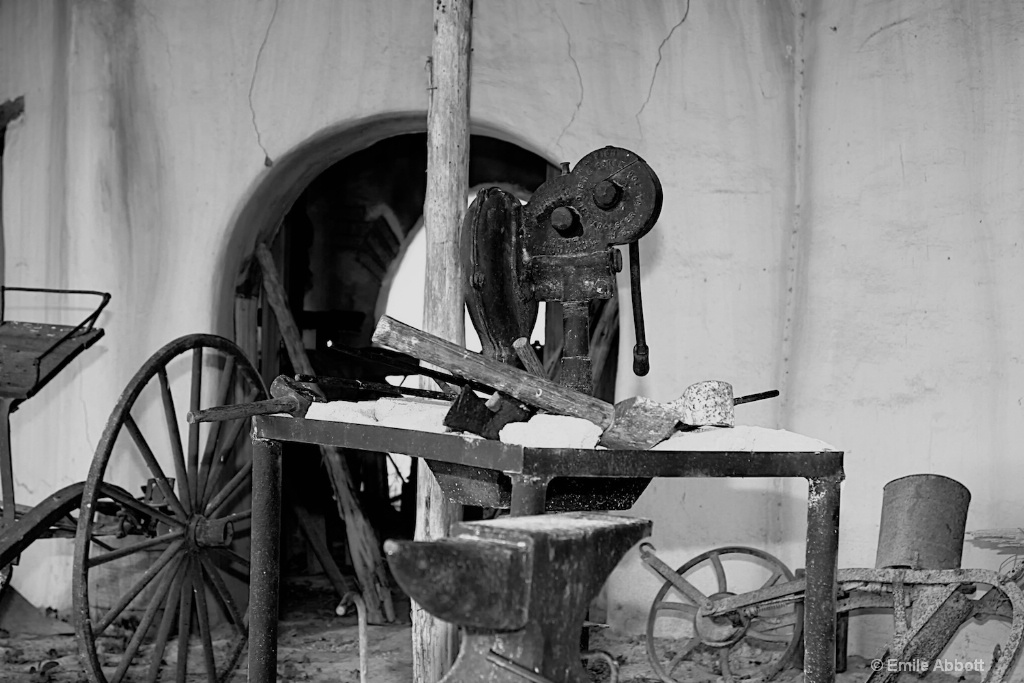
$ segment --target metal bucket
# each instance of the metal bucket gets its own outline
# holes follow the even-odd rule
[[[881,520],[875,568],[960,569],[966,519],[971,496],[968,489],[958,482],[945,476],[919,473],[891,481],[884,487]]]

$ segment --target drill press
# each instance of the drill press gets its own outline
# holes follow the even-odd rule
[[[629,245],[630,275],[637,345],[634,349],[634,372],[642,376],[650,370],[642,313],[638,240],[652,229],[660,214],[663,198],[660,180],[647,163],[632,151],[610,146],[589,153],[570,171],[568,162],[562,165],[562,174],[542,184],[524,206],[510,193],[494,187],[481,191],[466,214],[462,243],[472,265],[467,270],[467,306],[487,354],[509,363],[515,357],[511,345],[516,338],[529,335],[535,321],[538,301],[563,303],[564,342],[559,383],[584,393],[592,393],[589,302],[614,297],[616,273],[622,270],[622,257],[616,245]]]

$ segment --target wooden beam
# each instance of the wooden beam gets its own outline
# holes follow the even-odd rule
[[[360,504],[346,458],[339,448],[319,446],[334,491],[339,514],[345,524],[346,538],[370,623],[379,624],[393,622],[395,618],[388,575],[382,556],[381,545]],[[274,312],[294,370],[298,373],[316,375],[301,340],[301,334],[294,320],[272,256],[267,246],[261,243],[256,247],[256,255],[263,272],[263,283],[268,302]]]
[[[469,156],[469,70],[472,0],[439,0],[434,6],[427,131],[427,182],[424,215],[426,235],[426,272],[424,310],[424,327],[426,331],[461,345],[465,345],[463,280],[464,270],[460,252],[460,229],[467,204]],[[450,667],[456,653],[456,631],[453,626],[436,619],[414,604],[412,616],[413,644],[413,676],[415,683],[436,683]],[[447,536],[451,523],[461,518],[461,508],[447,500],[423,460],[418,471],[415,539],[432,539]]]

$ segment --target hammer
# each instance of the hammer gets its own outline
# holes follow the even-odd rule
[[[288,413],[295,417],[304,417],[311,403],[326,401],[316,384],[298,382],[284,375],[279,375],[271,384],[270,391],[272,398],[265,400],[243,404],[215,407],[187,413],[186,419],[188,423],[215,422],[279,413]]]
[[[645,450],[670,436],[676,429],[682,416],[678,407],[659,403],[644,397],[633,397],[613,405],[488,358],[384,315],[379,321],[372,338],[375,343],[413,356],[420,360],[443,367],[454,374],[486,384],[527,404],[553,413],[583,418],[604,429],[600,443],[608,448]]]

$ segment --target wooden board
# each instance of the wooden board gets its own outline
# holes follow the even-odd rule
[[[7,321],[0,323],[0,397],[22,399],[27,399],[36,393],[66,365],[80,353],[95,343],[104,333],[102,329],[95,328],[81,331],[61,341],[63,337],[73,330],[72,326]]]

